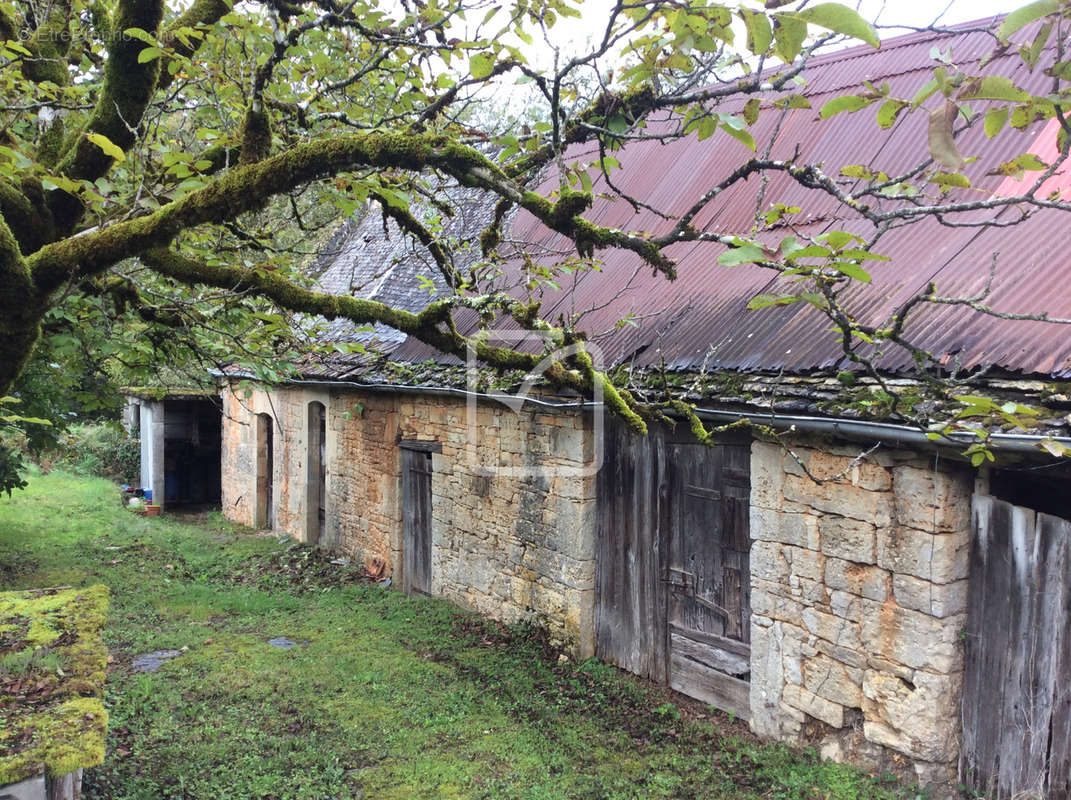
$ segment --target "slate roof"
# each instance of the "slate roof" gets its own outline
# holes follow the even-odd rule
[[[416,312],[451,291],[427,249],[402,232],[394,219],[385,218],[378,204],[372,202],[354,219],[343,224],[332,236],[308,271],[324,291],[379,301],[400,309]],[[423,223],[442,220],[441,236],[457,243],[452,249],[463,268],[480,256],[479,236],[492,218],[493,204],[489,204],[485,193],[443,182],[436,186],[438,207],[423,197],[414,196],[413,212]],[[321,337],[333,342],[354,341],[379,344],[386,351],[405,340],[404,334],[379,324],[372,331],[345,320],[335,320],[327,325]]]

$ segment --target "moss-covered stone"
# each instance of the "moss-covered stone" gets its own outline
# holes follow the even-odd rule
[[[99,764],[104,760],[107,714],[100,698],[107,671],[107,652],[100,635],[105,621],[108,602],[108,589],[100,585],[82,589],[50,589],[0,593],[0,718],[0,786],[21,781],[44,770],[51,776],[61,776],[78,769]]]

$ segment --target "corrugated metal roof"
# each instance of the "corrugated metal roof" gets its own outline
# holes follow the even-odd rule
[[[596,339],[609,361],[682,369],[782,370],[791,373],[840,368],[847,363],[826,316],[803,303],[748,312],[746,305],[755,294],[789,288],[787,280],[752,264],[728,269],[715,263],[722,246],[690,243],[669,250],[678,263],[677,281],[656,276],[627,251],[601,251],[602,270],[584,273],[543,298],[543,317],[550,320],[585,312],[579,326],[590,333],[611,332]],[[876,249],[892,260],[866,263],[874,282],[850,286],[842,294],[845,305],[859,321],[881,326],[898,306],[933,282],[941,296],[969,296],[985,286],[994,254],[999,252],[989,305],[1001,311],[1071,317],[1071,261],[1063,234],[1070,219],[1058,212],[1038,212],[1018,225],[1000,228],[944,227],[934,218],[889,232]],[[831,97],[860,88],[862,80],[891,83],[895,95],[909,97],[932,76],[931,47],[950,48],[956,64],[974,65],[993,50],[994,40],[982,32],[945,35],[913,34],[885,42],[880,50],[861,47],[816,57],[804,71],[811,108],[788,111],[771,150],[773,158],[789,158],[798,152],[800,163],[818,163],[832,177],[848,164],[864,164],[894,174],[926,157],[926,114],[904,114],[890,131],[879,130],[871,110],[820,121],[817,110]],[[911,316],[907,337],[932,352],[941,363],[966,369],[994,366],[1011,373],[1071,376],[1071,329],[1051,324],[997,319],[952,305],[926,306]],[[618,189],[673,214],[679,214],[753,154],[723,132],[701,142],[692,137],[667,144],[637,140],[616,154],[624,167],[612,176]],[[964,153],[985,152],[985,159],[964,168],[974,187],[952,193],[954,200],[1015,192],[1015,182],[985,172],[1029,148],[1042,154],[1053,147],[1053,123],[1040,122],[1021,133],[1010,131],[988,142],[978,124],[960,140]],[[811,237],[831,228],[863,230],[834,200],[781,175],[771,175],[764,202],[802,206],[795,228]],[[697,218],[697,228],[725,234],[748,235],[754,221],[758,176],[725,192]],[[673,224],[651,212],[599,195],[586,217],[599,224],[659,234]],[[512,224],[512,239],[568,252],[571,245],[522,210]],[[1013,48],[987,65],[987,73],[1014,76],[1017,82],[1042,93],[1045,76],[1026,72]],[[914,366],[905,353],[890,348],[878,362],[891,372],[910,372]],[[407,340],[395,350],[394,358],[416,360],[436,357],[427,346]],[[761,148],[774,130],[776,111],[765,111],[753,130]],[[567,160],[594,160],[591,145],[570,151]],[[791,231],[782,228],[759,236],[775,243]],[[544,195],[556,189],[556,175],[539,188]],[[1008,208],[995,216],[1008,221],[1020,213]],[[1063,189],[1071,183],[1065,175],[1053,179]],[[740,102],[728,102],[722,110],[739,110]],[[631,316],[634,324],[619,327],[618,321]]]

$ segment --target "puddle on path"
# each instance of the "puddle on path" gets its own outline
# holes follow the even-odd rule
[[[155,672],[165,662],[181,655],[181,650],[160,650],[145,654],[134,658],[132,665],[133,669],[138,672]]]

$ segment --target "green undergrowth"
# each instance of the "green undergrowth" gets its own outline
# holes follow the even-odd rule
[[[498,626],[436,599],[405,597],[318,553],[231,525],[216,514],[186,522],[170,514],[144,519],[121,510],[115,488],[104,481],[57,473],[31,477],[29,489],[0,504],[0,588],[105,583],[112,591],[106,639],[113,659],[105,697],[110,717],[107,761],[86,774],[86,798],[531,798],[702,798],[794,800],[852,800],[915,797],[900,786],[781,746],[757,743],[742,724],[594,661],[575,663],[554,650],[534,626]],[[181,651],[152,674],[132,671],[133,657],[157,650]],[[280,650],[267,642],[284,636],[297,646]]]

